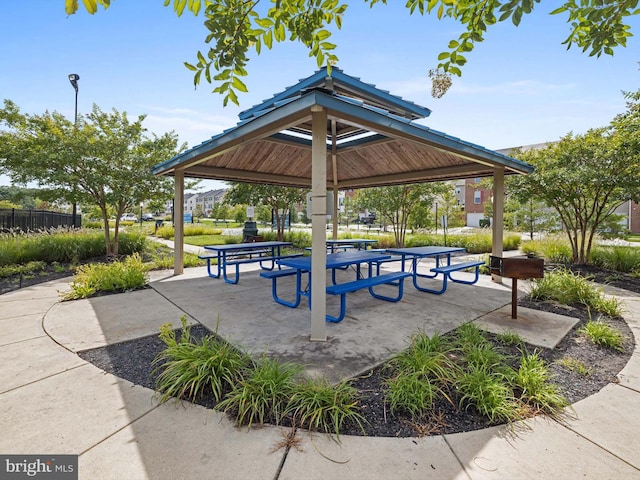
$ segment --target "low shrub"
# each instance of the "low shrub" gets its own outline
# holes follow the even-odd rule
[[[633,247],[627,247],[621,246],[609,247],[599,246],[591,251],[591,263],[596,266],[603,268],[625,273],[631,273],[640,272],[640,249]]]
[[[554,263],[562,263],[567,264],[572,262],[572,249],[566,237],[561,235],[549,235],[540,240],[531,240],[523,242],[520,249],[526,254],[532,254],[543,257],[548,261]]]
[[[476,232],[469,234],[457,234],[447,235],[445,243],[444,235],[426,234],[421,234],[413,235],[406,240],[406,247],[412,247],[430,245],[461,247],[466,249],[467,253],[475,254],[478,253],[490,253],[492,250],[492,233],[490,232]],[[504,233],[503,238],[503,250],[516,250],[520,247],[521,238],[520,234],[510,233]]]
[[[329,433],[334,433],[339,437],[339,431],[346,422],[357,425],[362,428],[362,424],[365,420],[359,412],[358,403],[358,391],[346,382],[342,382],[332,386],[326,379],[306,379],[297,384],[287,406],[287,413],[293,417],[294,424],[311,429],[317,429]]]
[[[558,269],[552,272],[546,272],[543,278],[533,280],[530,291],[531,298],[535,300],[553,300],[566,305],[582,304],[591,310],[611,316],[620,316],[622,308],[618,300],[612,297],[606,297],[600,288],[596,287],[588,281],[588,278],[573,274],[571,271],[564,269]]]
[[[567,406],[568,402],[566,398],[560,394],[558,386],[550,382],[551,375],[545,361],[539,357],[537,353],[522,355],[519,368],[512,377],[512,381],[514,390],[518,391],[521,400],[539,410],[552,414]]]
[[[166,324],[161,327],[160,338],[167,347],[156,356],[153,362],[156,366],[154,372],[160,372],[156,380],[156,388],[161,402],[165,402],[173,397],[177,401],[183,398],[194,400],[206,390],[210,390],[218,402],[223,396],[224,392],[233,388],[242,377],[242,372],[250,363],[250,359],[245,355],[237,351],[233,346],[213,335],[203,337],[201,340],[193,339],[186,321],[186,316],[182,315],[181,320],[182,326],[179,339],[171,324]]]
[[[620,331],[605,323],[600,321],[593,321],[591,320],[584,325],[578,331],[589,339],[595,344],[614,350],[621,352],[624,351],[623,345],[624,337]]]
[[[76,263],[86,260],[106,255],[105,237],[103,231],[80,229],[82,230],[57,229],[46,233],[10,234],[0,235],[0,265],[23,264],[33,261],[43,261],[47,263]],[[145,249],[146,238],[142,233],[135,232],[119,232],[119,253],[127,255],[137,252],[141,252]]]
[[[287,410],[288,402],[296,390],[295,378],[302,370],[301,366],[290,363],[286,363],[264,356],[256,366],[248,371],[245,376],[232,386],[231,392],[218,404],[218,408],[226,412],[235,412],[237,424],[250,426],[255,423],[263,424],[267,421],[271,420],[279,424]]]
[[[99,292],[122,292],[144,287],[148,282],[147,268],[142,261],[139,254],[134,254],[121,261],[106,263],[89,264],[78,267],[71,286],[71,291],[63,295],[63,300],[69,300],[90,297]]]

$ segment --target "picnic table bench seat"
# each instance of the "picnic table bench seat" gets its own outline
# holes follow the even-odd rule
[[[334,322],[338,322],[342,321],[346,313],[346,294],[352,292],[362,289],[367,288],[370,294],[375,298],[392,302],[397,302],[401,300],[403,296],[403,282],[406,277],[412,276],[411,272],[394,272],[386,274],[364,278],[349,282],[330,286],[326,288],[326,293],[333,295],[340,295],[340,312],[338,316],[334,317],[328,314],[326,316],[328,321]],[[378,286],[384,284],[394,285],[398,287],[398,293],[396,297],[391,297],[375,293],[373,287]]]
[[[443,274],[443,284],[440,290],[426,288],[417,285],[416,280],[416,276],[414,276],[414,286],[419,290],[439,295],[446,291],[448,279],[452,281],[452,282],[470,285],[475,284],[479,279],[479,267],[486,263],[483,261],[468,261],[459,263],[435,267],[430,269],[434,274]],[[475,267],[475,276],[473,280],[468,280],[456,279],[451,276],[451,273],[470,269]]]
[[[225,282],[233,284],[237,283],[239,278],[239,268],[240,264],[259,263],[262,270],[273,271],[276,265],[276,261],[281,259],[299,257],[303,255],[302,253],[275,255],[271,255],[271,251],[251,251],[249,252],[234,252],[230,255],[231,259],[228,258],[223,266],[222,272]],[[198,258],[206,260],[207,264],[207,272],[210,277],[215,278],[219,278],[219,274],[215,273],[211,271],[211,260],[220,258],[218,253],[205,254],[198,254]],[[226,266],[235,265],[235,279],[230,279],[227,275]],[[271,262],[270,266],[263,265],[263,262]],[[251,256],[258,254],[258,256],[253,257]],[[245,257],[249,254],[249,258]]]

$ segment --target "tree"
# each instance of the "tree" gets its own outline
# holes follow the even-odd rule
[[[614,119],[608,127],[590,130],[584,135],[568,135],[559,142],[541,150],[532,150],[518,154],[519,158],[534,165],[536,169],[532,175],[513,177],[512,185],[516,194],[526,198],[533,197],[543,201],[557,212],[563,223],[572,248],[573,262],[580,264],[588,263],[595,234],[619,205],[626,201],[640,199],[640,101],[640,91],[626,94],[628,101],[628,110]]]
[[[291,187],[281,187],[262,184],[233,183],[231,187],[225,194],[224,201],[228,204],[265,205],[275,212],[282,211],[282,215],[275,215],[276,223],[277,237],[279,241],[283,241],[285,221],[292,206],[305,200],[307,190]]]
[[[0,126],[5,126],[9,130],[0,132],[0,166],[6,169],[14,183],[23,184],[34,180],[47,189],[49,199],[63,199],[70,203],[79,202],[96,205],[102,213],[107,255],[118,255],[119,220],[122,214],[144,201],[161,198],[172,198],[171,183],[168,178],[157,177],[151,174],[152,166],[177,154],[177,136],[173,132],[158,136],[148,137],[142,125],[145,116],[141,115],[132,123],[125,112],[113,111],[107,114],[94,105],[91,114],[78,117],[77,125],[56,112],[39,115],[22,114],[13,102],[5,99],[4,108],[0,110]],[[109,213],[115,213],[115,230],[112,239],[109,230]]]
[[[427,206],[430,208],[436,197],[442,190],[442,184],[431,183],[369,188],[357,191],[354,200],[359,209],[375,211],[378,219],[382,223],[390,225],[393,229],[396,246],[400,248],[404,247],[407,226],[410,213],[415,209]]]
[[[274,42],[299,41],[309,49],[309,56],[316,59],[318,66],[326,65],[328,69],[339,60],[333,52],[337,45],[329,42],[331,25],[340,29],[348,5],[337,0],[277,0],[270,9],[259,9],[260,0],[164,0],[165,7],[172,4],[177,15],[181,16],[186,8],[196,16],[203,12],[206,35],[205,42],[212,45],[206,53],[197,52],[197,62],[185,62],[185,66],[194,72],[194,85],[198,85],[202,76],[210,83],[218,83],[213,91],[224,95],[223,105],[230,101],[238,104],[237,93],[248,91],[241,78],[247,75],[246,67],[252,50],[259,55],[263,47],[271,49]],[[466,29],[457,39],[449,42],[447,51],[440,53],[437,68],[429,71],[432,82],[432,95],[437,98],[445,94],[451,83],[451,75],[460,76],[467,60],[465,55],[473,50],[476,44],[484,41],[488,27],[509,20],[518,27],[524,15],[529,15],[541,0],[407,0],[406,6],[410,14],[436,14],[438,19],[449,18],[461,24]],[[553,15],[566,14],[570,33],[563,43],[569,48],[574,45],[593,56],[612,55],[615,47],[626,46],[626,38],[631,36],[630,27],[626,22],[629,16],[639,14],[638,0],[566,0],[563,5],[554,4]],[[93,15],[100,5],[108,9],[111,0],[83,0],[86,10]],[[67,15],[78,11],[78,0],[65,0]],[[387,0],[363,0],[373,8],[377,4],[386,4]]]
[[[454,184],[450,182],[446,182],[441,185],[441,192],[438,199],[439,207],[439,215],[445,215],[447,218],[447,224],[448,228],[454,228],[464,226],[464,214],[461,206],[458,201],[458,199],[455,194],[455,188]]]

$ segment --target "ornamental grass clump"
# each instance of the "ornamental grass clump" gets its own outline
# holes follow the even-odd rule
[[[302,370],[301,366],[292,363],[282,362],[264,356],[256,365],[245,373],[244,378],[238,379],[224,399],[218,404],[218,408],[226,412],[235,414],[236,424],[250,427],[255,423],[262,424],[269,421],[279,424],[288,408],[288,401],[295,394],[296,388],[295,380]]]
[[[109,263],[86,264],[77,268],[71,287],[71,291],[63,295],[63,300],[70,300],[90,297],[100,292],[123,292],[144,287],[148,284],[148,274],[147,269],[139,254],[134,254],[121,261],[116,261]]]
[[[455,361],[455,348],[442,336],[437,334],[430,337],[422,332],[411,337],[409,348],[395,356],[386,366],[392,375],[386,382],[385,398],[391,409],[392,413],[403,411],[408,413],[415,417],[423,415],[431,409],[438,398],[445,398],[450,401],[447,391],[458,373],[459,368]]]
[[[295,425],[323,431],[327,433],[334,433],[338,436],[341,429],[345,423],[356,425],[363,429],[364,417],[359,413],[358,391],[347,382],[342,382],[335,385],[330,384],[325,378],[320,379],[306,379],[297,384],[287,406],[287,412],[292,418]]]
[[[532,354],[524,353],[520,359],[520,364],[518,370],[514,372],[512,379],[512,384],[514,391],[519,392],[520,400],[536,409],[551,415],[557,414],[560,410],[568,405],[567,399],[559,393],[559,387],[551,382],[551,375],[545,361],[539,357],[538,352]]]
[[[155,366],[154,373],[159,372],[156,382],[156,388],[160,402],[165,402],[172,398],[176,400],[185,399],[193,401],[206,391],[211,391],[216,401],[220,400],[226,391],[232,389],[241,378],[244,371],[250,364],[249,357],[241,353],[231,345],[214,335],[206,336],[199,340],[191,337],[190,328],[187,324],[186,317],[181,317],[182,328],[178,338],[171,324],[166,324],[161,327],[160,338],[167,347],[156,356],[153,362]]]
[[[558,269],[552,272],[547,272],[544,277],[533,281],[531,286],[530,295],[533,300],[553,300],[566,305],[584,305],[589,309],[613,317],[621,315],[622,308],[619,301],[613,297],[606,297],[602,291],[589,282],[587,278],[577,275],[566,269]]]
[[[589,320],[583,327],[579,328],[578,332],[585,336],[595,344],[614,350],[621,352],[624,351],[624,337],[620,331],[609,325],[601,321],[597,321]]]

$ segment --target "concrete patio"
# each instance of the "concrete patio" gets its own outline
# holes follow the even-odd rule
[[[280,428],[236,429],[224,414],[191,405],[157,404],[150,390],[119,379],[80,359],[75,352],[155,333],[163,323],[172,322],[177,326],[183,313],[215,330],[256,354],[265,351],[307,364],[310,372],[342,378],[384,360],[391,352],[404,347],[407,336],[421,328],[428,332],[443,331],[501,309],[510,299],[509,288],[484,279],[476,286],[454,285],[442,296],[419,294],[409,285],[405,297],[398,305],[372,300],[366,292],[349,296],[348,315],[341,324],[331,325],[328,343],[311,343],[308,339],[309,311],[305,303],[295,310],[275,304],[271,299],[269,282],[253,272],[244,272],[239,285],[229,285],[207,277],[202,267],[175,278],[167,273],[154,273],[151,289],[78,301],[59,303],[59,291],[68,288],[64,280],[31,287],[0,296],[0,427],[0,453],[78,454],[80,479],[346,479],[533,479],[553,477],[557,479],[640,479],[640,453],[634,440],[640,427],[640,358],[636,351],[617,381],[574,405],[577,418],[561,424],[541,417],[514,427],[497,427],[473,432],[420,438],[375,438],[342,436],[339,444],[323,435],[298,432],[299,444],[289,450],[278,447],[289,432]],[[624,291],[611,291],[625,301],[627,319],[637,338],[640,334],[640,297]]]

